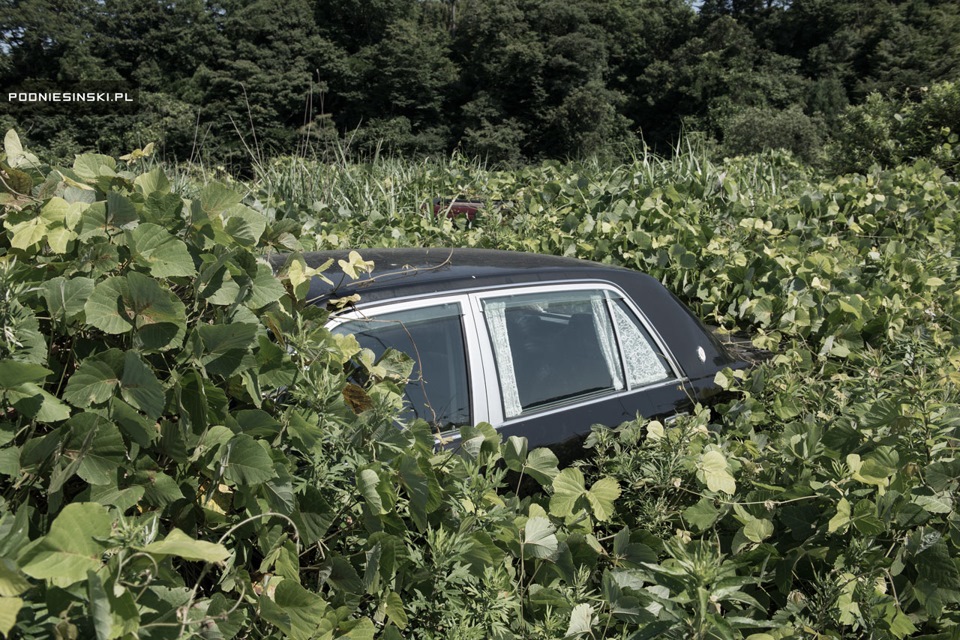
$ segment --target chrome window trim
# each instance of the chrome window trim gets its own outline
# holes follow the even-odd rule
[[[489,422],[497,429],[535,417],[543,416],[576,407],[616,398],[673,384],[683,387],[688,381],[662,337],[630,297],[612,282],[601,280],[585,280],[572,282],[566,280],[553,283],[515,284],[488,289],[467,294],[471,301],[471,310],[477,315],[476,326],[481,333],[480,351],[485,363],[484,374],[487,385],[487,402],[489,413]],[[500,383],[488,328],[483,317],[482,300],[493,297],[500,297],[514,293],[520,295],[574,291],[595,291],[600,290],[610,305],[610,293],[623,300],[629,309],[651,337],[660,352],[664,355],[674,377],[663,381],[639,387],[627,387],[623,390],[591,395],[573,399],[569,402],[534,410],[506,419]],[[618,347],[622,361],[623,357],[618,337]]]
[[[606,393],[597,393],[583,397],[574,402],[552,406],[546,408],[525,413],[495,425],[497,429],[521,422],[534,417],[538,418],[569,410],[574,407],[581,407],[613,399],[618,399],[628,395],[673,385],[682,388],[686,380],[674,378],[641,387]]]
[[[407,296],[397,301],[376,300],[366,303],[362,302],[332,316],[326,326],[331,329],[345,322],[381,314],[455,303],[460,305],[466,351],[467,371],[473,423],[488,422],[498,429],[530,419],[545,416],[575,408],[676,384],[682,389],[689,381],[659,332],[631,297],[613,282],[601,279],[561,280],[496,285],[473,289],[463,288],[441,294],[429,293]],[[482,299],[506,295],[561,292],[578,290],[602,291],[613,323],[611,306],[616,298],[621,299],[654,342],[656,347],[665,358],[674,377],[663,381],[638,387],[631,387],[625,377],[626,387],[622,390],[585,396],[568,402],[532,410],[509,419],[505,419],[500,384],[490,338],[482,310]],[[447,442],[460,440],[458,431],[446,431],[437,436]],[[622,361],[623,355],[618,334],[618,349]]]

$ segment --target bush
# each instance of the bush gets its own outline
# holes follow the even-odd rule
[[[822,139],[820,132],[823,128],[822,123],[808,116],[798,107],[793,107],[783,110],[768,108],[749,107],[742,110],[728,119],[723,128],[723,139],[722,150],[729,155],[747,155],[767,150],[783,149],[789,151],[805,162],[811,163],[817,160],[821,151]]]
[[[943,82],[895,96],[887,97],[873,92],[862,105],[850,107],[845,111],[830,155],[835,171],[864,171],[873,165],[892,166],[922,158],[931,160],[950,172],[956,172],[960,158],[955,150],[960,132],[960,82]]]

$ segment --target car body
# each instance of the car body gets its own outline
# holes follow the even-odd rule
[[[414,358],[414,371],[406,388],[407,418],[422,418],[435,425],[440,441],[457,444],[457,426],[489,422],[506,438],[513,435],[527,437],[530,447],[549,446],[561,453],[565,445],[576,444],[598,423],[613,426],[638,416],[670,418],[716,395],[715,373],[727,367],[740,368],[747,364],[732,357],[698,319],[653,277],[632,270],[568,258],[484,249],[419,248],[415,249],[359,249],[362,258],[375,262],[373,272],[355,281],[336,270],[337,259],[347,259],[347,252],[316,252],[303,255],[309,266],[317,267],[334,257],[334,267],[325,274],[334,284],[315,278],[309,296],[322,305],[357,294],[360,299],[330,318],[332,332],[355,335],[362,346],[373,350],[379,356],[390,346]]]

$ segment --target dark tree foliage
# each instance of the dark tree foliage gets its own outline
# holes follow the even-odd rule
[[[202,158],[236,168],[278,153],[303,153],[338,144],[339,149],[413,154],[461,152],[504,163],[599,154],[624,155],[639,140],[667,152],[682,134],[696,131],[719,142],[718,149],[741,153],[779,145],[814,160],[822,144],[845,134],[844,114],[875,92],[892,99],[960,76],[960,3],[929,0],[375,0],[0,0],[0,87],[44,85],[60,89],[89,81],[120,81],[140,91],[137,113],[91,114],[64,110],[39,115],[0,100],[0,125],[17,126],[32,146],[64,159],[85,148],[118,155],[153,140],[173,159]]]

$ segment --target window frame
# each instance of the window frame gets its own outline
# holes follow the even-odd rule
[[[470,399],[470,409],[473,423],[487,422],[498,428],[592,404],[672,385],[686,386],[689,380],[662,336],[637,303],[620,287],[608,280],[579,280],[561,280],[499,285],[480,289],[462,289],[441,295],[430,293],[411,296],[396,302],[377,301],[359,305],[337,313],[326,323],[329,330],[349,321],[373,317],[383,314],[455,303],[460,305]],[[614,330],[621,368],[624,376],[624,389],[590,394],[554,404],[532,409],[510,418],[506,417],[497,367],[482,305],[484,299],[514,295],[567,292],[582,290],[603,292],[608,313]],[[652,340],[656,349],[664,358],[673,377],[658,382],[640,386],[631,386],[624,358],[622,340],[614,318],[612,306],[615,299],[621,299],[633,317]],[[460,437],[458,431],[452,430],[436,434],[445,441],[456,441]]]
[[[685,384],[688,380],[662,337],[632,298],[621,289],[609,281],[585,281],[549,283],[530,285],[513,285],[468,293],[472,311],[476,316],[475,326],[481,331],[480,352],[485,364],[484,369],[487,408],[490,422],[497,428],[571,409],[669,385]],[[573,291],[597,291],[602,293],[609,318],[614,328],[619,360],[624,379],[624,389],[590,393],[541,407],[535,407],[524,411],[519,415],[507,417],[496,359],[492,345],[492,340],[483,311],[484,300],[515,295],[525,295],[541,293],[561,293]],[[613,315],[614,299],[621,299],[629,311],[651,339],[655,348],[664,358],[672,377],[653,383],[636,386],[630,384],[623,349],[623,343]]]
[[[329,320],[326,326],[331,330],[348,322],[375,318],[384,314],[415,310],[424,310],[445,305],[456,304],[460,309],[459,318],[464,343],[467,384],[470,395],[469,402],[472,425],[489,421],[486,406],[486,391],[483,387],[485,379],[485,368],[477,343],[476,319],[470,309],[467,294],[453,294],[440,296],[420,297],[392,303],[366,305],[338,313]],[[438,436],[445,438],[457,433],[456,429],[437,432]]]

